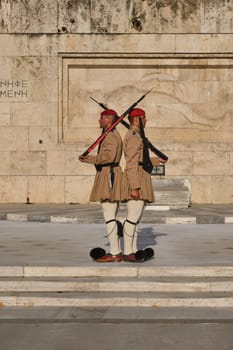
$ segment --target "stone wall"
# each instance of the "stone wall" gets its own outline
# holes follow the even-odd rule
[[[42,0],[36,1],[0,0],[0,167],[0,202],[25,202],[28,197],[31,202],[83,203],[87,201],[94,175],[94,168],[79,162],[78,157],[99,134],[96,117],[101,109],[89,99],[90,95],[116,109],[120,114],[149,88],[155,88],[140,105],[147,110],[148,123],[146,132],[152,142],[170,157],[165,170],[168,178],[189,178],[192,186],[192,201],[202,203],[232,203],[233,199],[233,88],[232,34],[233,30],[233,0],[124,0],[108,0],[68,1]],[[124,137],[125,129],[120,125],[119,130]]]

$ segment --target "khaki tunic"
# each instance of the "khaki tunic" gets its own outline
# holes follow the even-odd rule
[[[113,188],[111,182],[111,172],[110,166],[102,167],[102,170],[96,173],[93,186],[90,197],[90,202],[97,202],[108,201],[113,202],[121,200],[121,189],[122,171],[120,166],[113,167],[114,179]],[[98,154],[95,156],[89,156],[85,162],[93,164],[101,164],[103,165],[109,163],[119,163],[121,158],[122,152],[122,140],[120,135],[115,128],[114,131],[110,132],[105,138],[102,142]]]
[[[126,163],[126,168],[122,180],[122,199],[127,200],[132,199],[130,195],[130,191],[134,189],[139,189],[140,199],[149,202],[154,202],[154,194],[151,179],[151,175],[143,169],[144,168],[138,164],[143,161],[143,142],[140,134],[140,130],[134,126],[131,126],[125,137],[124,142],[124,152]],[[153,165],[155,166],[159,164],[159,159],[156,157],[152,157],[151,160]]]

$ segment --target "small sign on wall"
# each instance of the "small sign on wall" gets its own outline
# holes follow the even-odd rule
[[[165,176],[165,165],[161,164],[162,165],[155,166],[153,167],[151,175],[164,176]]]

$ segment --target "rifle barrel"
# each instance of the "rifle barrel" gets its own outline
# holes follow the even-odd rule
[[[94,143],[91,144],[88,148],[82,155],[83,156],[87,156],[102,140],[107,136],[109,132],[115,128],[125,117],[128,113],[129,114],[132,109],[153,89],[151,89],[148,91],[135,102],[114,122],[108,129],[104,131],[104,133],[99,136]],[[92,99],[94,100],[93,97]]]
[[[168,160],[168,157],[157,148],[148,140],[148,146],[151,151],[159,157],[166,161]],[[104,109],[107,109],[107,106],[104,104],[100,102],[99,102],[92,97],[90,96],[91,99],[101,107]],[[130,128],[130,124],[128,123],[123,119],[120,122],[128,129]],[[154,88],[152,88],[143,95],[136,103],[137,105],[150,91]],[[118,116],[116,116],[116,117],[118,121],[120,117]],[[82,155],[87,155],[89,152],[85,154]],[[130,106],[133,108],[135,107]]]

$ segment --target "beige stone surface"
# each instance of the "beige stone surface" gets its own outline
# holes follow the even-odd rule
[[[230,152],[230,175],[233,175],[233,152]]]
[[[0,151],[0,160],[1,158],[0,165],[0,174],[3,175],[8,175],[10,166],[10,152],[4,152]]]
[[[15,35],[1,34],[0,37],[0,45],[1,49],[0,52],[0,56],[6,57],[13,56],[17,56],[19,55],[26,56],[29,54],[28,39],[29,41],[28,36],[22,35]]]
[[[47,104],[42,104],[38,102],[26,102],[24,103],[20,102],[16,102],[11,104],[11,125],[14,126],[31,126],[29,125],[38,126],[47,126],[48,124],[47,111]]]
[[[94,179],[94,176],[66,176],[65,179],[65,203],[84,203],[88,201],[93,183]]]
[[[214,151],[210,152],[195,152],[193,155],[193,174],[196,175],[214,175],[229,174],[230,170],[230,160],[229,153],[227,152],[217,151]]]
[[[32,33],[28,38],[28,47],[29,55],[31,56],[48,57],[48,59],[57,59],[57,57],[58,51],[63,51],[60,47],[60,50],[58,48],[58,41],[59,43],[58,35],[54,34],[55,35],[45,35],[47,34],[42,32],[40,33],[34,34]],[[62,42],[62,37],[61,40]]]
[[[82,0],[83,1],[58,0],[58,31],[62,33],[67,32],[83,32],[85,33],[90,32],[91,20],[91,13],[88,1]]]
[[[27,152],[23,151],[11,151],[10,154],[10,162],[9,173],[13,175],[41,175],[46,174],[46,163],[47,161],[46,156],[46,152],[44,151],[31,151]]]
[[[52,176],[48,175],[50,176],[29,176],[28,179],[28,195],[30,199],[31,202],[36,203],[64,203],[64,176]]]
[[[212,189],[211,188],[211,176],[193,176],[189,178],[191,182],[192,196],[192,203],[209,203],[210,201]]]
[[[216,32],[227,33],[232,32],[233,27],[232,26],[233,9],[232,7],[233,3],[232,0],[225,1],[213,0],[207,0],[205,1],[201,1],[201,28],[202,32],[209,33]]]
[[[18,1],[4,1],[1,6],[0,23],[0,32],[5,33],[103,33],[211,33],[232,33],[232,0],[199,0],[195,1],[189,0],[170,0],[148,1],[134,0],[128,1],[120,0],[116,2],[115,0],[70,1],[40,0],[36,2],[32,0],[26,2]]]
[[[2,176],[1,174],[0,179],[0,201],[3,203],[11,202],[14,203],[20,202],[18,203],[24,203],[26,202],[27,194],[27,178],[24,176],[10,176],[6,175]]]
[[[31,0],[26,2],[18,1],[11,1],[11,15],[12,21],[10,30],[14,32],[25,33],[34,33],[43,32],[47,33],[52,32],[57,32],[57,1],[51,0],[46,1],[42,0],[35,1]]]
[[[211,179],[211,201],[214,203],[232,203],[233,199],[233,176],[227,176],[223,174],[220,176],[213,176]]]
[[[3,151],[7,151],[20,150],[25,151],[23,150],[28,150],[28,129],[23,127],[16,127],[4,126],[0,128],[1,135],[0,140],[0,150]]]
[[[10,124],[10,103],[6,103],[2,102],[1,104],[0,102],[0,126],[9,126]]]
[[[44,126],[30,126],[28,131],[29,135],[28,139],[29,145],[29,149],[32,151],[51,150],[56,149],[56,145],[58,141],[58,128],[56,127]]]
[[[181,174],[184,176],[191,176],[193,171],[192,166],[193,161],[192,156],[193,156],[192,152],[182,152],[180,151],[179,153],[175,152],[166,152],[169,158],[169,161],[166,166],[166,174],[169,176],[176,176]]]

